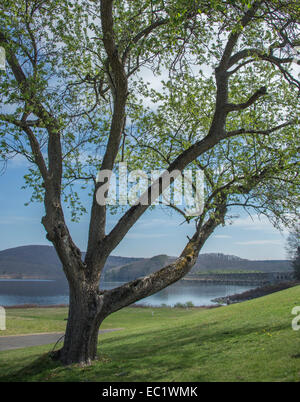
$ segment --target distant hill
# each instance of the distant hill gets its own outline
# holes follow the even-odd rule
[[[200,254],[198,258],[197,262],[192,269],[191,273],[213,271],[218,271],[222,270],[227,271],[251,271],[270,272],[291,271],[292,267],[290,261],[286,260],[250,260],[231,255],[225,255],[221,253],[209,253],[205,254]]]
[[[55,247],[49,246],[31,245],[33,246],[23,246],[0,251],[0,276],[21,277],[36,277],[42,279],[59,279],[64,278],[64,274],[62,270],[61,264],[54,248]],[[142,258],[135,258],[114,256],[110,256],[104,268],[104,272],[118,266],[127,264],[143,260]]]
[[[107,281],[127,281],[135,279],[142,276],[148,275],[158,270],[173,260],[175,259],[166,255],[159,255],[148,259],[144,259],[139,261],[135,261],[122,266],[116,267],[106,271],[104,278]]]
[[[25,246],[7,249],[0,252],[0,275],[5,275],[38,277],[45,279],[56,279],[61,277],[63,273],[62,272],[61,265],[54,248],[49,246],[32,245],[34,246]]]
[[[34,245],[30,246],[23,246],[0,251],[0,277],[36,278],[45,279],[62,279],[64,276],[59,259],[56,254],[55,249],[51,246],[43,246]],[[234,256],[217,253],[200,254],[197,262],[191,271],[191,275],[203,272],[224,271],[258,271],[262,272],[283,271],[292,270],[290,262],[286,260],[268,260],[256,261],[244,259]],[[160,255],[150,258],[138,258],[130,257],[110,256],[105,265],[103,279],[107,281],[125,281],[132,280],[151,273],[174,261],[175,257],[171,257],[166,255]]]

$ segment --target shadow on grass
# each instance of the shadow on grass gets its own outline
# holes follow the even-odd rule
[[[237,328],[232,330],[211,328],[208,324],[206,329],[198,327],[169,329],[161,331],[148,331],[144,333],[121,335],[114,339],[107,339],[103,341],[102,348],[113,363],[94,368],[98,373],[98,378],[102,377],[104,381],[164,381],[167,377],[167,381],[192,381],[207,381],[207,375],[200,373],[200,368],[213,358],[217,361],[223,352],[229,351],[247,347],[249,342],[254,342],[254,348],[257,341],[258,332],[263,337],[264,326]],[[286,329],[286,324],[272,326],[271,332],[276,332]],[[222,359],[231,359],[230,355]],[[188,379],[189,372],[192,378]]]
[[[49,352],[43,354],[31,362],[30,364],[23,367],[11,375],[4,376],[0,378],[0,382],[5,382],[28,381],[32,381],[33,377],[39,376],[43,377],[43,374],[57,368],[62,366],[59,361],[54,361],[50,356]]]
[[[256,326],[246,325],[236,328],[231,328],[227,326],[216,328],[215,322],[198,325],[185,326],[160,330],[157,328],[129,334],[123,333],[107,338],[100,342],[100,360],[93,363],[91,367],[81,368],[75,365],[66,368],[58,362],[52,360],[48,353],[42,355],[20,370],[1,379],[1,381],[96,381],[120,382],[125,381],[180,381],[181,377],[188,382],[187,375],[191,376],[190,381],[205,381],[207,377],[200,372],[200,368],[210,359],[217,358],[225,351],[234,351],[239,343],[244,347],[249,342],[257,342],[257,334],[263,335],[264,326],[260,325]],[[275,332],[288,328],[286,323],[270,327],[270,331]],[[106,358],[101,357],[105,354]]]
[[[112,343],[118,342],[123,343],[123,341],[129,343],[132,347],[136,348],[140,345],[141,349],[143,350],[145,346],[140,338],[152,338],[149,342],[159,339],[161,341],[161,346],[155,345],[155,351],[165,350],[165,346],[177,348],[179,346],[184,346],[187,342],[187,340],[200,345],[206,342],[214,343],[218,343],[225,340],[228,341],[233,338],[240,338],[254,334],[261,333],[266,328],[265,325],[257,326],[246,326],[233,329],[226,328],[218,329],[212,328],[216,323],[212,324],[203,324],[190,327],[172,328],[159,331],[157,329],[153,330],[150,329],[142,333],[127,334],[118,334],[118,337],[105,339],[103,342],[106,346]],[[285,323],[284,323],[269,328],[273,332],[277,332],[285,329],[289,326]]]

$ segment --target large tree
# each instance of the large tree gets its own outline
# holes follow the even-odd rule
[[[218,225],[224,223],[228,210],[235,205],[254,208],[274,219],[275,223],[288,223],[290,214],[297,214],[299,205],[297,165],[299,148],[297,112],[300,83],[293,66],[299,31],[299,6],[293,1],[204,1],[122,0],[82,1],[4,0],[0,7],[0,45],[6,50],[8,69],[0,75],[1,101],[1,155],[4,161],[20,153],[33,165],[24,179],[33,190],[32,200],[43,201],[46,215],[41,219],[47,238],[55,247],[69,284],[70,300],[68,320],[64,343],[57,356],[65,364],[76,362],[87,364],[96,358],[99,325],[109,314],[162,289],[181,278],[192,268],[204,243]],[[97,172],[113,171],[118,161],[127,161],[129,166],[181,172],[190,165],[205,172],[206,184],[204,211],[195,219],[195,232],[176,261],[153,274],[108,291],[99,290],[100,275],[108,257],[149,207],[143,201],[130,206],[112,230],[106,233],[108,206],[97,202],[97,192],[108,180],[96,180]],[[78,181],[92,188],[92,201],[87,248],[84,261],[68,230],[63,207],[68,204],[75,220],[86,208],[79,203]],[[159,94],[146,81],[145,68],[167,77]],[[144,107],[147,100],[157,105],[151,109]],[[170,204],[190,222],[191,217]],[[151,198],[153,184],[145,193]]]

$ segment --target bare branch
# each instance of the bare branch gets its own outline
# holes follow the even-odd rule
[[[268,135],[283,128],[296,124],[296,120],[292,120],[281,124],[277,126],[270,129],[264,130],[255,130],[242,128],[242,129],[230,131],[226,133],[226,138],[232,137],[235,136],[242,134],[251,134]]]

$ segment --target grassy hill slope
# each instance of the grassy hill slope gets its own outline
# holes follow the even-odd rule
[[[103,324],[103,328],[123,327],[122,331],[100,335],[99,360],[89,367],[83,368],[76,366],[66,368],[50,360],[45,353],[52,349],[50,345],[6,352],[0,352],[0,376],[2,381],[116,381],[196,381],[300,381],[300,333],[292,329],[291,322],[294,317],[291,313],[293,307],[300,304],[300,285],[274,294],[238,304],[212,309],[181,309],[161,308],[157,309],[127,308],[108,317]],[[8,310],[8,325],[25,320],[27,327],[39,319],[43,329],[52,322],[51,331],[55,331],[56,325],[61,330],[62,320],[67,311],[58,309]]]

